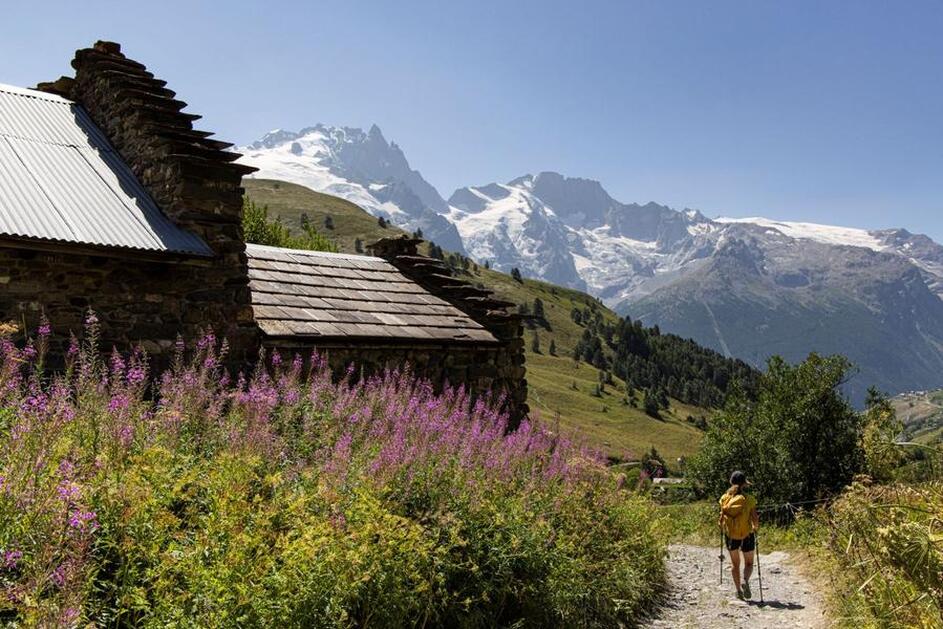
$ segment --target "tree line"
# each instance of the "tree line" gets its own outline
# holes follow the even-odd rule
[[[706,408],[720,408],[734,387],[739,386],[749,397],[756,394],[759,372],[741,360],[728,358],[715,351],[702,347],[692,340],[669,334],[662,334],[658,326],[646,327],[639,321],[626,317],[616,322],[606,319],[596,304],[592,303],[584,308],[574,308],[571,312],[572,320],[585,328],[574,349],[573,358],[614,374],[626,382],[629,396],[635,391],[641,391],[645,400],[666,400],[671,397],[686,403]],[[652,406],[652,414],[657,414],[657,409],[650,403],[646,407]]]

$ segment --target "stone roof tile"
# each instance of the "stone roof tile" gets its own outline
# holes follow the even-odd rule
[[[283,249],[249,244],[246,249],[254,314],[264,334],[277,337],[318,337],[407,341],[429,341],[475,343],[495,343],[496,338],[480,324],[456,307],[433,295],[403,275],[391,264],[380,258]]]

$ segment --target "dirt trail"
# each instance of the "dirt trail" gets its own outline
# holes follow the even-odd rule
[[[724,558],[724,585],[719,584],[718,549],[684,545],[674,545],[669,548],[668,572],[669,576],[669,589],[657,616],[643,623],[642,627],[659,628],[697,628],[701,629],[768,628],[783,629],[797,627],[808,629],[827,628],[829,624],[823,613],[824,606],[814,587],[801,573],[786,552],[774,552],[761,555],[765,605],[759,602],[759,584],[755,568],[751,581],[753,601],[741,601],[736,598],[729,569],[729,556]]]

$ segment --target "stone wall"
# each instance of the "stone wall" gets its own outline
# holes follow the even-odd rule
[[[490,290],[478,288],[456,276],[440,261],[417,253],[421,240],[406,237],[384,239],[369,246],[372,253],[389,261],[405,275],[436,296],[447,301],[464,312],[492,333],[498,341],[497,346],[477,349],[468,359],[473,367],[469,368],[467,378],[473,390],[493,389],[506,395],[514,426],[528,414],[527,389],[522,321],[519,315],[510,309],[516,304],[496,299]],[[448,352],[460,352],[453,346],[449,346]]]
[[[169,354],[178,333],[188,340],[196,340],[200,330],[210,326],[221,335],[232,336],[238,327],[223,320],[209,321],[205,302],[213,297],[202,294],[206,264],[183,261],[161,261],[105,256],[92,253],[61,252],[0,247],[0,322],[11,321],[34,332],[42,313],[47,316],[53,327],[52,346],[53,364],[60,362],[71,331],[80,336],[88,308],[93,309],[101,324],[103,348],[109,350],[113,346],[125,351],[139,343],[154,357],[159,366]]]
[[[386,369],[404,369],[407,365],[413,374],[431,382],[438,392],[447,384],[457,387],[461,385],[475,397],[487,393],[507,396],[511,427],[517,426],[527,410],[510,399],[508,388],[500,378],[507,355],[503,348],[495,345],[417,344],[413,345],[393,343],[383,344],[368,343],[358,344],[333,341],[293,341],[289,339],[263,341],[268,350],[278,349],[286,359],[297,354],[307,359],[314,350],[325,358],[335,374],[341,376],[353,364],[355,377],[361,378],[382,372]]]

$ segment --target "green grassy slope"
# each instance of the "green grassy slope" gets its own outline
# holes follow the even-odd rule
[[[562,428],[576,432],[614,458],[633,459],[654,445],[671,462],[696,450],[703,433],[688,422],[687,416],[708,416],[708,411],[673,400],[660,419],[651,418],[641,410],[623,403],[624,383],[616,377],[614,385],[607,385],[601,397],[594,395],[595,384],[599,382],[599,370],[584,362],[578,364],[571,359],[573,350],[584,329],[569,317],[573,308],[598,308],[606,321],[618,321],[616,314],[585,293],[534,280],[515,281],[509,275],[473,265],[462,278],[493,290],[499,298],[518,304],[533,304],[535,297],[544,303],[546,326],[538,325],[525,331],[530,406],[546,422],[558,422]],[[404,232],[393,226],[381,227],[376,219],[352,203],[290,183],[247,178],[244,182],[247,196],[257,204],[268,206],[271,216],[279,216],[285,225],[294,230],[300,229],[300,218],[303,213],[319,231],[334,240],[341,252],[353,253],[355,239],[360,238],[365,245],[384,237],[396,236]],[[540,337],[541,352],[537,354],[530,350],[535,333]],[[326,215],[333,217],[334,230],[323,228]],[[549,356],[548,350],[551,339],[555,342],[557,356]]]
[[[301,215],[305,214],[318,231],[335,242],[341,252],[354,253],[355,241],[359,237],[365,244],[387,237],[394,237],[405,232],[391,226],[382,228],[376,219],[354,204],[336,197],[316,192],[302,186],[290,183],[263,179],[245,179],[243,183],[247,196],[257,204],[268,206],[271,216],[281,218],[283,224],[294,232],[301,233]],[[332,217],[334,229],[324,228],[327,215]]]

